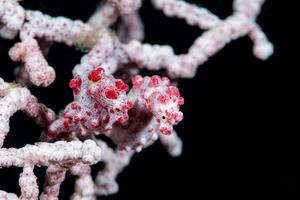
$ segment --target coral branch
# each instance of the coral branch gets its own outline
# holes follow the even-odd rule
[[[103,28],[104,27],[109,27],[116,22],[119,16],[119,14],[116,9],[116,7],[112,6],[112,4],[105,2],[98,7],[94,13],[89,19],[87,23],[96,30],[99,30]]]
[[[100,160],[100,156],[101,152],[100,148],[91,140],[87,140],[83,142],[76,141],[68,142],[61,141],[54,143],[37,143],[34,145],[27,145],[24,147],[19,149],[9,148],[10,149],[2,148],[0,150],[0,156],[1,158],[0,163],[0,167],[8,167],[12,166],[19,167],[23,167],[28,164],[43,166],[48,166],[52,164],[58,164],[62,166],[74,165],[79,162],[82,162],[88,164],[93,164]]]
[[[28,38],[45,38],[49,41],[64,43],[70,46],[75,45],[81,48],[90,48],[94,45],[98,38],[97,35],[93,35],[97,37],[89,37],[94,34],[93,32],[94,30],[88,24],[84,24],[81,20],[73,20],[63,17],[51,17],[38,11],[34,11],[26,10],[26,21],[20,31],[20,36],[22,41]]]
[[[10,193],[8,193],[4,191],[0,190],[0,199],[3,200],[19,200],[19,199],[16,194]]]
[[[95,191],[98,196],[105,196],[111,194],[117,193],[119,188],[116,179],[117,176],[129,163],[134,152],[115,151],[108,147],[105,143],[100,140],[95,140],[102,150],[102,161],[103,161],[105,165],[103,170],[99,171],[96,177],[95,183],[95,187],[96,187]]]
[[[182,1],[176,0],[152,0],[152,2],[155,8],[158,9],[162,10],[166,16],[171,17],[176,17],[180,19],[185,19],[188,24],[191,25],[197,25],[200,29],[204,29],[204,30],[212,28],[216,26],[220,21],[220,19],[215,15],[208,10],[204,8]]]
[[[238,38],[248,35],[254,40],[254,54],[257,58],[266,59],[273,53],[273,47],[264,34],[258,29],[256,24],[254,21],[257,14],[259,13],[261,5],[264,1],[262,0],[236,0],[234,6],[235,11],[233,15],[222,21],[212,23],[210,29],[203,33],[203,35],[197,38],[186,54],[180,55],[175,55],[172,48],[166,45],[164,46],[144,44],[134,41],[122,46],[124,50],[129,57],[129,60],[134,62],[140,66],[152,70],[166,69],[169,75],[175,78],[189,78],[194,77],[198,66],[202,64],[224,47],[228,43]],[[155,0],[154,2],[157,8],[161,8],[164,12],[167,10],[172,13],[166,13],[171,16],[175,15],[179,17],[183,16],[187,19],[188,23],[192,23],[188,15],[182,14],[183,10],[188,9],[186,3],[181,2],[174,0]],[[203,12],[200,7],[197,12]],[[192,7],[191,10],[196,10],[196,7]],[[212,16],[209,13],[208,16]]]
[[[33,200],[38,198],[38,186],[34,171],[34,166],[47,166],[44,189],[39,198],[45,200],[58,198],[61,184],[69,170],[76,177],[75,190],[72,199],[96,200],[96,196],[110,195],[117,192],[119,187],[116,181],[117,176],[129,163],[134,154],[149,146],[159,139],[171,156],[180,156],[183,144],[173,127],[183,119],[183,113],[179,110],[184,101],[177,87],[173,85],[168,77],[138,75],[143,68],[155,71],[163,69],[170,78],[190,78],[195,76],[198,67],[218,52],[227,44],[241,37],[249,36],[253,44],[253,55],[262,60],[267,59],[275,50],[256,21],[265,0],[233,0],[233,13],[225,19],[221,19],[205,8],[184,1],[174,0],[151,0],[155,8],[162,11],[166,16],[185,20],[188,25],[196,26],[204,32],[198,36],[185,54],[176,55],[172,46],[143,43],[144,27],[138,12],[142,5],[142,0],[102,0],[94,13],[86,23],[79,20],[73,20],[62,16],[52,17],[39,11],[26,10],[20,5],[18,0],[0,0],[0,37],[13,40],[19,33],[20,41],[9,50],[9,57],[22,65],[14,70],[18,84],[6,82],[0,78],[0,167],[22,167],[23,171],[20,175],[19,184],[21,188],[20,196],[0,190],[0,200],[28,199]],[[55,81],[55,70],[47,63],[46,56],[55,42],[77,47],[86,53],[72,71],[74,78],[68,83],[74,94],[74,101],[69,103],[57,118],[54,112],[38,101],[25,86],[33,85],[46,87]],[[40,137],[42,141],[52,142],[58,140],[67,140],[53,143],[41,142],[18,149],[12,148],[1,148],[8,132],[10,117],[19,110],[23,112],[45,130]],[[100,161],[100,154],[105,168],[99,171],[94,182],[91,175],[91,165]],[[110,148],[105,142],[95,137],[99,134],[104,134],[116,145],[116,149]]]
[[[73,200],[81,200],[79,199],[88,200],[94,200],[96,199],[95,194],[94,183],[91,176],[91,170],[89,166],[81,163],[79,163],[71,168],[71,173],[77,177],[75,184],[75,191],[71,198]]]
[[[10,50],[9,55],[13,61],[22,62],[24,63],[24,68],[26,72],[29,76],[30,81],[34,84],[38,86],[42,86],[46,87],[47,86],[53,82],[55,78],[55,73],[54,69],[50,66],[48,64],[44,58],[43,54],[39,48],[37,41],[33,39],[28,39],[20,43],[18,43]]]
[[[20,199],[37,199],[38,193],[38,188],[33,170],[35,165],[40,166],[48,166],[46,176],[46,180],[44,192],[41,195],[41,199],[57,199],[60,183],[64,180],[66,171],[71,167],[79,163],[83,163],[89,165],[94,164],[100,160],[101,151],[97,144],[89,139],[84,142],[75,141],[69,142],[64,142],[62,141],[51,144],[47,143],[37,143],[34,145],[27,145],[24,147],[19,149],[9,148],[10,149],[2,148],[0,150],[0,167],[9,167],[13,166],[18,167],[23,167],[23,173],[20,175],[19,184],[21,188],[21,194]],[[0,191],[0,197],[10,199],[16,198],[16,195]]]
[[[50,165],[47,169],[46,174],[46,178],[44,186],[44,190],[40,198],[41,200],[54,199],[58,200],[60,185],[63,181],[65,178],[66,171],[69,170],[66,168],[61,166],[56,164],[57,165]]]
[[[23,8],[19,5],[17,0],[0,0],[0,36],[7,39],[13,39],[17,34],[23,24],[25,17],[25,12]]]
[[[12,83],[8,83],[4,82],[4,80],[0,78],[0,147],[2,147],[4,139],[6,135],[9,131],[9,120],[12,115],[19,110],[24,112],[30,117],[35,119],[37,124],[44,127],[50,124],[55,118],[55,113],[44,105],[38,103],[36,97],[30,94],[30,91],[26,88],[24,88]]]
[[[120,14],[124,15],[129,14],[136,10],[141,6],[141,1],[143,0],[107,0],[111,3],[115,6],[116,6],[116,7],[120,13]]]
[[[119,40],[124,43],[127,43],[133,40],[135,40],[142,41],[144,38],[144,27],[139,15],[138,12],[134,12],[132,13],[121,17],[121,20],[117,30],[118,34]]]
[[[23,168],[23,172],[20,174],[19,183],[19,184],[21,188],[21,193],[20,200],[37,199],[38,195],[38,190],[37,179],[33,172],[34,166],[30,164],[26,164]]]

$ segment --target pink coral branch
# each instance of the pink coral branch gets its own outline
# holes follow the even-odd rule
[[[69,169],[61,166],[56,164],[57,165],[52,165],[48,166],[46,173],[46,178],[43,192],[40,197],[41,200],[55,199],[58,200],[58,197],[60,188],[60,184],[64,181],[66,173],[66,171]]]
[[[34,84],[38,86],[42,86],[46,87],[47,86],[53,82],[55,78],[55,73],[54,69],[50,66],[48,64],[44,58],[43,54],[39,48],[37,41],[33,39],[28,39],[20,43],[18,43],[10,50],[9,55],[13,61],[24,62],[24,68],[26,72],[29,76],[30,81]]]
[[[89,19],[87,23],[93,27],[94,29],[99,30],[104,27],[109,27],[116,22],[119,16],[119,14],[117,11],[116,7],[111,4],[107,2],[100,4],[94,13]]]
[[[116,7],[120,13],[120,14],[124,15],[129,14],[138,9],[141,5],[142,0],[108,0],[108,1],[113,4],[112,5],[116,6]]]
[[[129,57],[129,60],[134,62],[141,66],[151,70],[166,69],[170,76],[178,78],[190,78],[196,75],[197,67],[202,64],[224,47],[228,43],[231,41],[249,34],[253,38],[255,46],[254,54],[257,58],[264,59],[268,58],[273,52],[273,47],[264,34],[258,29],[256,24],[254,21],[260,10],[261,4],[265,1],[261,0],[237,0],[234,5],[235,11],[233,15],[222,21],[213,23],[213,26],[202,35],[196,39],[194,43],[189,49],[187,54],[179,55],[175,55],[172,48],[166,45],[164,46],[144,44],[134,41],[122,46],[124,50]],[[165,10],[169,10],[171,6],[173,11],[178,17],[185,16],[185,17],[189,23],[188,15],[183,15],[183,12],[186,8],[187,4],[174,0],[158,0],[154,2],[156,7]],[[193,6],[193,10],[197,9]],[[200,12],[201,8],[200,9],[196,12]]]
[[[117,177],[130,162],[132,157],[135,153],[133,151],[129,152],[123,151],[116,151],[112,149],[104,142],[93,137],[93,139],[98,145],[102,150],[102,162],[104,162],[104,169],[100,170],[97,174],[95,181],[95,193],[99,196],[106,196],[112,194],[117,193],[119,189],[118,183],[116,181]],[[182,142],[175,132],[171,136],[161,135],[159,137],[161,142],[166,148],[168,152],[171,156],[179,156],[182,151]]]
[[[20,30],[25,18],[25,12],[23,8],[19,5],[17,0],[0,0],[0,36],[7,39],[13,39],[17,34],[19,30]]]
[[[71,173],[77,177],[75,184],[75,191],[71,198],[73,200],[77,200],[81,199],[88,200],[94,200],[96,199],[95,192],[94,184],[93,180],[91,176],[91,167],[85,164],[79,163],[71,168]]]
[[[79,20],[72,20],[65,17],[51,17],[38,11],[26,10],[26,20],[22,27],[20,31],[20,36],[22,41],[28,38],[44,38],[48,40],[46,41],[51,41],[55,42],[64,43],[70,46],[72,45],[76,45],[82,48],[86,48],[87,45],[90,49],[95,43],[95,39],[97,42],[97,37],[89,37],[93,32],[92,27],[86,24]]]
[[[258,59],[266,60],[273,52],[273,46],[255,21],[265,0],[234,0],[232,15],[223,20],[204,8],[187,2],[175,0],[152,0],[153,6],[169,17],[174,17],[185,20],[188,25],[196,26],[205,31],[193,43],[186,54],[176,55],[171,46],[141,43],[144,35],[143,25],[138,13],[143,0],[113,0],[101,1],[100,5],[86,23],[79,20],[72,20],[65,17],[52,17],[39,11],[24,10],[17,0],[0,0],[0,36],[7,39],[12,39],[19,33],[20,41],[11,48],[9,55],[12,60],[23,64],[16,70],[17,81],[23,85],[49,86],[55,79],[55,71],[48,63],[45,57],[49,51],[53,42],[63,43],[69,46],[75,46],[87,52],[72,71],[74,78],[68,83],[74,94],[74,101],[67,105],[63,113],[56,119],[55,113],[44,105],[39,103],[37,98],[32,95],[28,89],[17,84],[7,83],[0,78],[0,167],[22,167],[23,171],[20,176],[21,197],[0,190],[0,199],[37,199],[39,193],[33,166],[48,166],[44,188],[41,199],[58,199],[60,187],[68,170],[76,177],[75,191],[71,199],[96,199],[96,197],[118,192],[117,176],[129,163],[132,156],[159,139],[171,156],[179,156],[182,151],[182,142],[173,128],[184,118],[179,108],[184,102],[177,87],[171,85],[169,78],[156,76],[149,77],[137,75],[141,69],[156,70],[164,69],[171,78],[190,78],[196,75],[197,68],[231,41],[248,35],[253,43],[253,53]],[[19,110],[23,111],[29,117],[34,119],[38,125],[45,128],[41,136],[41,140],[51,142],[57,140],[68,140],[54,143],[38,143],[18,149],[12,148],[1,148],[8,132],[10,117]],[[99,171],[94,184],[92,177],[90,165],[100,161],[100,154],[105,165],[103,170]],[[94,137],[102,132],[118,146],[115,151],[104,142]],[[116,26],[116,33],[110,28]],[[131,88],[125,83],[132,82]],[[85,142],[74,141],[79,139]]]
[[[105,27],[99,30],[92,27],[79,21],[74,22],[66,18],[61,17],[57,18],[52,18],[39,12],[26,11],[26,22],[23,27],[21,33],[21,38],[31,37],[46,37],[49,41],[64,42],[70,45],[76,45],[83,48],[106,49],[113,47],[114,53],[105,53],[106,60],[114,61],[112,66],[116,66],[112,72],[116,71],[115,68],[122,63],[135,62],[140,68],[145,67],[151,70],[166,69],[171,77],[189,78],[194,76],[198,66],[202,64],[231,41],[249,34],[255,44],[254,52],[255,56],[261,59],[265,59],[271,55],[273,51],[273,47],[255,23],[255,19],[259,12],[263,0],[252,1],[246,0],[237,0],[234,4],[234,11],[233,15],[224,20],[220,20],[214,15],[205,9],[182,2],[174,0],[157,0],[153,2],[157,9],[161,9],[168,15],[186,19],[188,23],[194,24],[199,15],[198,25],[204,29],[208,29],[203,35],[197,38],[186,54],[180,55],[175,55],[171,46],[164,46],[144,44],[135,41],[122,45],[114,38],[113,34],[109,34]],[[93,69],[104,61],[98,57],[98,61],[92,58],[86,61],[95,66],[88,70]],[[120,5],[128,1],[116,1],[115,4]],[[90,23],[94,25],[96,20],[91,18]],[[115,45],[110,45],[111,41],[116,41]],[[105,37],[105,43],[98,41],[99,37],[102,42]],[[185,15],[187,9],[190,11],[188,15]],[[92,50],[89,54],[94,55]],[[100,18],[96,15],[94,19]],[[105,4],[103,9],[108,5]],[[95,27],[100,27],[96,24]],[[77,70],[78,66],[74,69]]]
[[[19,200],[19,199],[16,194],[10,193],[8,193],[4,191],[0,190],[0,199],[3,200]]]
[[[0,167],[8,167],[12,166],[19,167],[23,167],[27,164],[37,165],[42,166],[48,166],[52,164],[59,164],[63,166],[71,165],[71,166],[79,162],[82,162],[88,164],[93,164],[100,160],[101,150],[92,140],[87,140],[83,142],[76,141],[68,142],[61,141],[54,143],[45,143],[41,142],[34,145],[27,145],[24,147],[19,149],[11,148],[7,149],[5,148],[1,148],[0,151],[1,158],[0,163]]]
[[[39,190],[38,191],[37,179],[33,172],[34,168],[35,167],[31,164],[27,164],[23,167],[23,171],[20,175],[19,182],[19,184],[21,188],[21,195],[19,199],[21,200],[36,199],[37,199]]]
[[[120,23],[117,30],[118,36],[121,42],[126,43],[130,42],[131,40],[135,40],[142,41],[144,38],[144,27],[141,19],[137,11],[127,15],[122,16],[121,19]]]
[[[196,25],[201,29],[206,30],[215,27],[220,21],[220,19],[215,15],[208,10],[204,8],[200,7],[196,5],[193,5],[184,1],[174,0],[152,0],[152,2],[155,8],[163,11],[164,14],[169,17],[176,17],[180,19],[185,19],[186,22],[190,25]]]
[[[0,147],[2,147],[4,139],[6,135],[9,131],[9,120],[12,115],[19,110],[21,110],[26,113],[28,117],[36,119],[36,123],[42,127],[49,125],[55,118],[55,113],[44,105],[38,103],[36,97],[30,94],[30,91],[26,88],[21,87],[15,84],[9,83],[4,82],[4,80],[0,78]]]
[[[59,192],[59,185],[64,179],[66,170],[79,163],[83,163],[89,165],[97,163],[100,159],[101,151],[97,144],[89,139],[84,142],[75,141],[67,142],[60,141],[52,144],[46,143],[37,143],[34,145],[27,145],[21,149],[9,148],[10,149],[2,148],[0,150],[0,168],[13,166],[18,167],[23,167],[23,172],[20,176],[19,182],[21,189],[21,194],[20,199],[37,199],[38,193],[38,187],[36,182],[36,178],[33,172],[34,165],[41,166],[48,166],[45,187],[45,189],[41,196],[41,199],[56,199]],[[15,198],[15,195],[0,191],[0,197],[7,198]]]
[[[105,196],[111,194],[117,193],[119,189],[116,179],[117,176],[129,163],[134,152],[116,151],[112,150],[111,148],[107,146],[108,145],[100,140],[96,140],[95,138],[95,140],[102,150],[102,161],[103,161],[105,165],[103,170],[99,171],[96,177],[95,182],[95,191],[98,196]]]

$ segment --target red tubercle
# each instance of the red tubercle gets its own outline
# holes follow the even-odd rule
[[[159,103],[163,104],[167,104],[168,100],[168,98],[164,95],[160,95],[158,98]]]
[[[91,72],[88,76],[88,79],[91,81],[96,82],[100,80],[101,80],[102,76],[101,78],[101,75],[104,71],[104,69],[100,67],[92,71]]]
[[[160,128],[159,131],[165,135],[171,135],[172,132],[171,129],[164,127]]]
[[[81,114],[77,114],[74,116],[74,120],[77,122],[80,122],[84,120]]]
[[[79,94],[80,90],[79,88],[73,88],[74,93],[75,95]]]
[[[99,128],[101,124],[99,120],[97,119],[92,119],[90,123],[92,127],[93,126],[95,128]]]
[[[172,114],[167,110],[165,112],[166,116],[168,119],[172,118]]]
[[[103,123],[106,124],[109,122],[110,118],[110,117],[111,116],[107,115],[103,117],[102,120]]]
[[[88,75],[88,79],[91,81],[96,82],[100,80],[101,78],[101,77],[97,71],[93,71]]]
[[[122,81],[124,80],[118,79],[115,81],[115,86],[121,91],[125,91],[126,93],[129,89],[129,86]]]
[[[54,134],[56,133],[52,131],[48,128],[46,131],[46,135],[50,138],[54,138],[56,134]]]
[[[117,122],[122,123],[125,121],[123,117],[119,117],[117,120]]]
[[[73,109],[73,110],[77,109],[77,104],[78,103],[75,102],[71,103],[71,109]]]
[[[183,120],[183,113],[182,112],[178,112],[178,113],[173,114],[173,119],[174,117],[175,121],[179,121],[178,122]]]
[[[161,79],[163,83],[167,86],[170,86],[171,82],[170,84],[170,79],[169,78],[164,76],[165,77],[161,77],[163,78]]]
[[[71,79],[69,83],[69,87],[73,89],[78,88],[80,87],[82,83],[82,79],[78,76],[74,77],[76,78]]]
[[[149,84],[150,87],[157,87],[160,83],[161,85],[161,78],[159,76],[155,75],[156,76],[152,76],[150,81]]]
[[[134,76],[131,80],[133,85],[138,86],[142,84],[143,84],[143,77],[139,75]]]
[[[87,94],[89,97],[92,93],[91,89],[89,87],[87,90]]]
[[[112,88],[107,88],[105,91],[105,96],[109,99],[117,99],[119,95],[119,93],[116,89]]]
[[[180,105],[180,106],[184,104],[184,98],[183,97],[179,97],[178,101],[178,105]]]
[[[122,110],[126,110],[132,108],[133,105],[131,101],[127,101],[127,102],[122,104]]]
[[[63,118],[69,118],[70,116],[69,111],[67,110],[62,113]]]
[[[66,120],[64,120],[63,125],[65,129],[69,129],[69,122]]]
[[[80,91],[80,88],[82,83],[82,79],[78,76],[74,77],[76,78],[70,80],[69,85],[70,88],[73,89],[73,90],[76,96]]]
[[[86,115],[89,116],[93,115],[92,114],[92,112],[88,111],[86,111]]]
[[[133,107],[133,103],[131,101],[127,101],[126,105],[127,103],[127,108],[132,108]]]
[[[178,88],[174,86],[170,86],[167,90],[166,93],[171,97],[179,97],[180,95]]]
[[[126,110],[127,108],[127,104],[123,103],[125,104],[122,104],[122,110]]]
[[[94,103],[94,108],[97,109],[101,106],[97,103]]]

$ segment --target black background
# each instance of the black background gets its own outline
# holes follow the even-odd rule
[[[297,49],[293,48],[298,41],[295,32],[297,25],[294,21],[298,13],[293,11],[291,1],[267,0],[257,21],[275,46],[275,54],[267,61],[257,60],[252,54],[252,43],[247,36],[232,42],[206,63],[199,67],[196,78],[179,81],[179,88],[186,104],[182,108],[185,118],[176,128],[184,142],[183,156],[172,159],[158,143],[136,155],[130,164],[119,177],[120,190],[118,194],[100,199],[170,199],[182,196],[186,199],[207,199],[207,195],[237,196],[241,198],[264,193],[268,197],[280,195],[299,195],[299,146],[297,138],[299,131],[292,126],[299,119],[296,105],[297,87],[296,58]],[[31,87],[30,90],[45,104],[56,111],[61,109],[72,100],[72,94],[67,82],[71,79],[71,70],[79,61],[83,53],[62,44],[55,44],[47,57],[48,63],[56,68],[57,80],[48,88]],[[201,32],[195,27],[190,27],[181,20],[167,18],[160,12],[153,9],[147,0],[140,12],[145,23],[146,42],[172,45],[176,53],[184,53]],[[56,0],[26,0],[21,4],[28,9],[37,9],[53,16],[64,16],[85,21],[93,13],[97,0],[60,1]],[[10,125],[11,129],[3,147],[20,147],[37,141],[41,130],[22,113],[18,112],[11,119]],[[7,81],[14,81],[13,70],[17,65],[8,58],[7,51],[18,40],[10,41],[0,39],[0,76]],[[0,169],[0,189],[19,194],[18,179],[21,168]],[[199,3],[222,18],[229,16],[232,11],[232,0],[188,0],[188,2]],[[61,187],[60,199],[67,199],[73,191],[73,177],[68,176]],[[40,185],[42,185],[46,168],[42,167],[35,169]],[[208,68],[214,72],[212,87],[208,96]],[[99,163],[94,169],[100,168]]]

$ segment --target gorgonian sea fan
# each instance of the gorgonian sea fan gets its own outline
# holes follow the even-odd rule
[[[171,156],[180,156],[182,149],[182,142],[173,127],[183,119],[183,114],[179,108],[185,102],[176,86],[178,78],[190,78],[194,77],[198,67],[219,51],[231,41],[248,35],[254,44],[253,53],[258,59],[266,60],[273,52],[273,47],[257,23],[256,19],[265,0],[233,0],[233,14],[223,20],[205,8],[180,0],[152,0],[151,2],[156,9],[162,11],[166,16],[185,20],[188,25],[199,27],[203,32],[194,42],[185,54],[176,55],[170,45],[154,45],[142,43],[144,35],[143,24],[138,12],[143,2],[139,0],[111,0],[101,1],[95,12],[87,22],[60,17],[53,17],[39,11],[23,9],[18,0],[0,0],[0,36],[5,39],[13,39],[19,37],[20,41],[13,46],[8,53],[11,60],[22,63],[16,70],[16,83],[7,83],[0,77],[0,147],[2,147],[9,130],[9,119],[16,111],[22,111],[44,129],[40,137],[41,142],[21,148],[0,148],[0,168],[14,166],[23,168],[19,181],[21,196],[0,190],[0,199],[58,199],[60,185],[65,178],[67,170],[76,177],[75,191],[71,199],[95,199],[99,196],[112,194],[118,192],[117,176],[129,163],[132,156],[159,139]],[[86,53],[73,70],[73,79],[68,83],[74,94],[74,100],[67,105],[62,113],[56,113],[40,102],[30,91],[30,86],[47,87],[56,80],[55,66],[48,65],[46,57],[53,43],[61,43],[78,48]],[[33,170],[35,166],[47,166],[44,190],[39,194],[36,177]],[[105,163],[104,169],[98,172],[94,181],[91,176],[91,165],[101,161]],[[138,73],[143,69],[155,71],[160,70],[165,71],[165,76],[142,76]],[[116,148],[112,148],[99,138],[99,133],[115,142]]]

